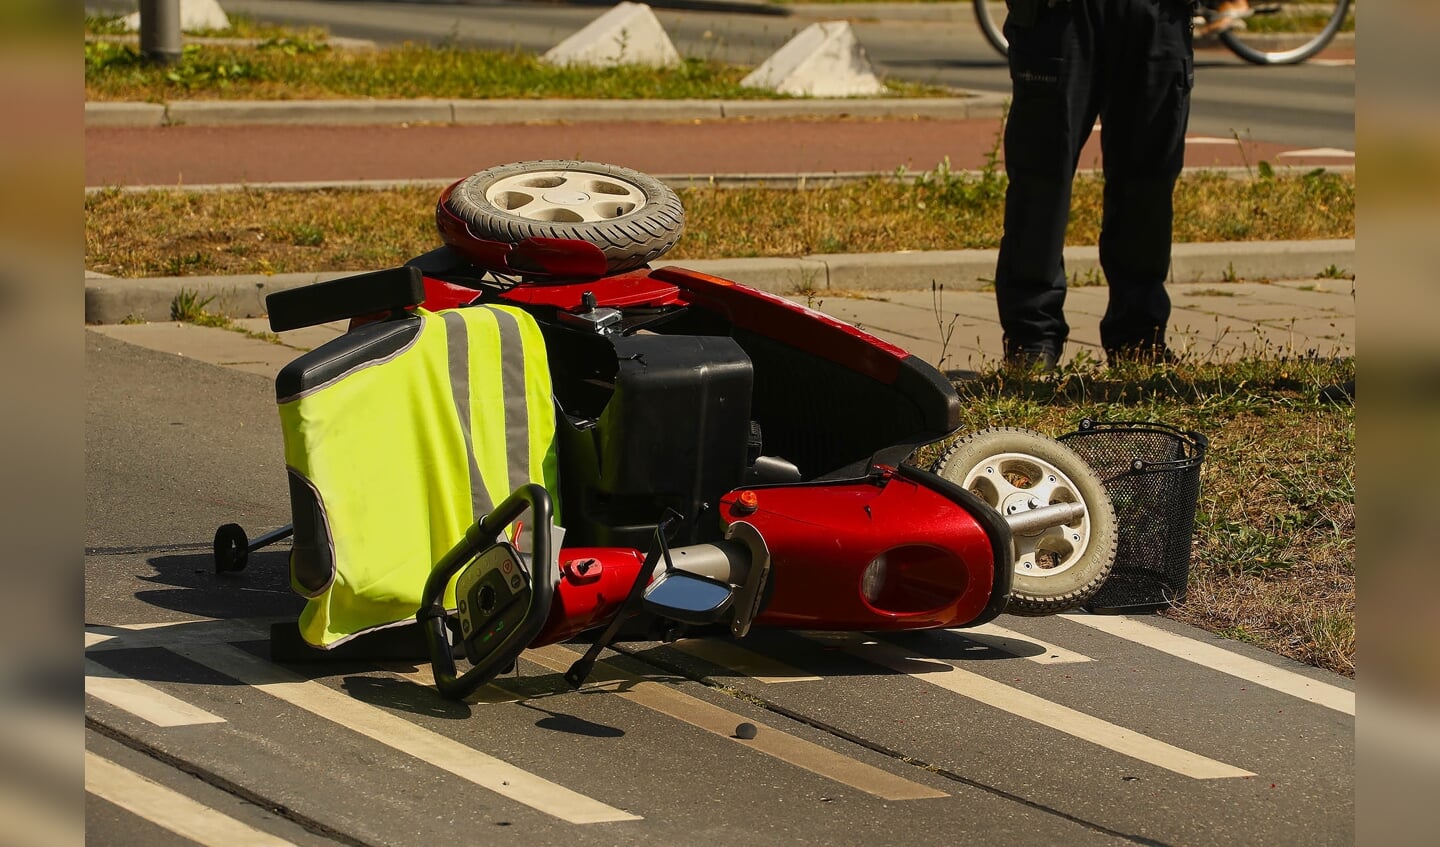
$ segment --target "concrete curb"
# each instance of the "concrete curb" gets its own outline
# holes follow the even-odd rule
[[[868,254],[818,254],[803,257],[660,261],[653,266],[679,265],[779,294],[845,292],[927,290],[936,282],[951,290],[980,290],[992,282],[997,253],[996,249]],[[206,310],[234,318],[264,316],[264,297],[272,292],[350,275],[353,271],[284,274],[127,279],[87,277],[85,287],[85,323],[110,324],[131,320],[170,321],[170,304],[181,290],[194,291],[201,300],[212,298]],[[1302,279],[1316,277],[1331,267],[1354,271],[1355,243],[1354,239],[1283,242],[1254,242],[1175,244],[1172,253],[1171,283],[1223,283],[1236,280]],[[1068,271],[1082,279],[1100,272],[1096,247],[1073,247],[1065,251]]]
[[[423,123],[486,125],[544,122],[581,123],[615,121],[671,121],[822,117],[963,119],[1001,117],[1008,95],[960,90],[951,98],[879,98],[748,100],[619,100],[505,99],[483,100],[439,99],[384,100],[364,99],[269,101],[176,100],[164,103],[86,102],[85,127],[154,128],[173,125],[204,126],[263,125],[361,125]]]
[[[675,190],[699,188],[733,189],[762,188],[799,190],[832,188],[877,179],[887,182],[912,183],[925,175],[925,171],[846,171],[791,173],[700,173],[650,174]],[[116,191],[121,193],[174,192],[202,193],[250,191],[303,192],[334,190],[357,191],[383,191],[419,187],[441,189],[464,177],[457,175],[450,177],[383,180],[348,180],[233,183],[151,184],[110,186],[94,185],[84,187],[86,195]],[[1184,173],[1216,174],[1240,181],[1255,179],[1254,169],[1246,167],[1192,167],[1184,169]],[[1280,166],[1272,168],[1276,175],[1292,177],[1316,171],[1315,165]],[[1323,168],[1327,173],[1354,174],[1355,165],[1328,165]],[[977,169],[951,171],[977,178],[985,172]],[[1094,168],[1080,168],[1076,174],[1098,174],[1101,170]]]

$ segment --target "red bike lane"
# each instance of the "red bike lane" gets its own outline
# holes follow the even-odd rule
[[[479,125],[283,126],[176,126],[160,128],[88,128],[84,134],[87,187],[312,181],[456,179],[500,163],[550,158],[601,161],[661,175],[771,174],[926,171],[948,159],[952,169],[981,169],[998,146],[1000,119],[851,119],[847,118]],[[1185,163],[1192,168],[1245,167],[1259,164],[1333,167],[1354,165],[1353,151],[1304,150],[1265,141],[1191,137]],[[1081,156],[1082,169],[1101,166],[1098,130]]]

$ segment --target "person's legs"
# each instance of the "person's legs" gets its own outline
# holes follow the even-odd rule
[[[1053,365],[1070,331],[1063,314],[1066,280],[1062,253],[1071,200],[1071,185],[1079,153],[1092,128],[1098,107],[1094,100],[1094,31],[1085,0],[1050,7],[1041,0],[1033,22],[1025,26],[1016,22],[1024,17],[1013,10],[1005,25],[1014,93],[1003,140],[1008,181],[1004,225],[996,272],[996,297],[1008,361],[1030,364],[1038,361]]]
[[[1164,287],[1170,266],[1174,185],[1183,166],[1184,146],[1193,76],[1189,4],[1180,0],[1108,0],[1103,45],[1107,59],[1105,85],[1107,93],[1101,112],[1105,186],[1100,261],[1110,289],[1109,304],[1100,326],[1102,346],[1111,354],[1163,351],[1171,304]]]

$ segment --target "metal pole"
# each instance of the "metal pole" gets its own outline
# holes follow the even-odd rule
[[[153,61],[168,64],[180,60],[182,49],[180,0],[140,0],[139,6],[140,18],[139,40],[141,53]]]

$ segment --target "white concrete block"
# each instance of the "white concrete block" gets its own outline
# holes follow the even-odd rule
[[[679,65],[682,59],[649,5],[641,3],[620,2],[609,11],[544,54],[542,61],[556,65],[584,65],[606,67],[629,64],[668,67]]]
[[[205,30],[229,30],[230,24],[228,17],[216,0],[180,0],[181,31],[190,32]],[[138,11],[124,18],[125,26],[132,31],[138,31],[140,27],[140,14]]]
[[[875,74],[849,23],[844,21],[827,21],[814,24],[801,31],[741,82],[741,86],[770,89],[797,96],[830,97],[868,96],[884,93],[885,87]]]

